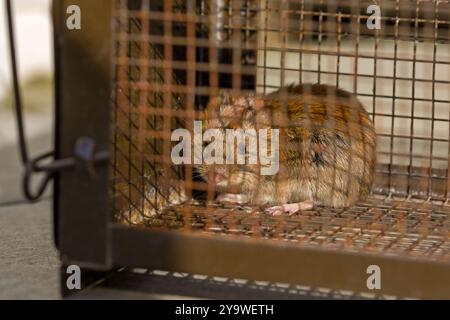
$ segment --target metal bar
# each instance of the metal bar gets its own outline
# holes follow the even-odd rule
[[[59,36],[59,51],[62,58],[56,67],[59,72],[59,88],[57,133],[59,133],[56,158],[61,159],[72,156],[74,145],[80,137],[89,137],[95,140],[97,149],[109,150],[110,146],[111,84],[112,75],[110,70],[111,44],[111,24],[112,2],[107,0],[90,1],[86,0],[62,1],[58,4],[62,10],[57,13],[63,15],[59,21],[65,21],[65,9],[70,5],[79,5],[83,14],[82,29],[78,31],[72,31],[60,25]],[[110,268],[110,239],[107,224],[111,219],[109,195],[109,167],[98,167],[96,178],[90,178],[88,174],[76,171],[60,172],[58,182],[58,197],[56,210],[59,216],[58,223],[58,245],[63,263],[69,262],[104,270]]]
[[[300,247],[295,244],[285,243],[275,243],[268,240],[252,240],[239,237],[209,236],[177,233],[168,231],[157,231],[139,230],[115,224],[112,228],[113,260],[118,265],[137,266],[155,269],[264,281],[279,282],[362,292],[369,292],[366,285],[367,277],[366,268],[371,265],[379,265],[382,271],[382,288],[378,293],[405,297],[435,299],[450,299],[448,287],[450,280],[450,263],[433,263],[425,260],[376,255]]]

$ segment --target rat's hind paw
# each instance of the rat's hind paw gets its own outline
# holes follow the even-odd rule
[[[298,212],[298,211],[309,210],[313,209],[314,205],[313,201],[304,201],[304,202],[285,204],[284,205],[271,207],[266,209],[269,213],[275,216],[278,215],[287,214],[292,215]]]

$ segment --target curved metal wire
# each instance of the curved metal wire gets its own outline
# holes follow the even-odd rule
[[[75,145],[75,157],[63,159],[54,160],[49,163],[43,164],[42,163],[54,158],[54,152],[49,152],[30,160],[27,144],[23,116],[23,107],[19,81],[16,52],[14,25],[11,0],[5,0],[6,7],[9,43],[12,72],[13,90],[15,106],[14,107],[16,116],[18,133],[20,158],[25,170],[22,182],[22,187],[23,193],[26,199],[32,202],[39,200],[44,193],[49,183],[57,172],[64,170],[76,168],[78,161],[89,165],[85,167],[90,168],[92,164],[105,163],[109,160],[109,151],[101,151],[94,155],[93,150],[83,150],[83,143]],[[32,190],[32,178],[34,173],[44,173],[44,176],[37,185],[36,190]],[[87,141],[91,138],[80,138],[79,142]]]
[[[36,166],[41,161],[53,157],[53,152],[49,152],[39,157],[34,160],[30,161],[27,144],[23,116],[23,110],[22,99],[19,84],[18,72],[16,55],[15,38],[14,25],[11,0],[6,0],[6,7],[8,31],[9,39],[10,55],[12,71],[13,90],[15,105],[15,109],[17,124],[19,144],[19,150],[22,163],[25,168],[25,172],[22,185],[23,192],[27,200],[32,201],[37,201],[44,193],[48,184],[53,176],[53,172],[46,172],[44,177],[38,185],[36,193],[31,190],[31,178],[33,173],[37,171]]]

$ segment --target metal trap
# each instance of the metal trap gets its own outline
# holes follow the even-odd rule
[[[417,298],[450,298],[449,176],[450,64],[450,3],[446,1],[361,1],[353,4],[343,1],[219,1],[77,0],[84,14],[83,31],[71,32],[64,28],[65,1],[55,2],[55,12],[58,77],[57,144],[59,158],[70,156],[75,142],[85,136],[95,139],[97,150],[110,150],[109,168],[87,164],[88,170],[59,173],[56,185],[57,236],[64,263],[79,263],[89,269],[105,270],[125,266],[258,280]],[[222,191],[215,178],[218,173],[215,166],[208,167],[214,174],[202,172],[196,163],[175,164],[173,160],[174,130],[182,128],[193,134],[196,121],[204,121],[211,101],[227,92],[232,98],[244,96],[256,106],[259,98],[269,99],[287,114],[295,113],[288,107],[297,101],[282,88],[306,83],[329,85],[320,100],[310,87],[299,95],[312,94],[324,106],[319,113],[314,101],[302,103],[305,136],[311,137],[306,147],[314,174],[308,177],[314,208],[274,216],[270,210],[285,193],[280,191],[283,181],[273,180],[273,196],[268,203],[217,201]],[[334,134],[334,162],[322,154],[318,144],[325,145],[316,118]],[[376,133],[376,154],[369,156],[371,141],[359,138],[359,132],[367,130],[360,115],[367,112]],[[367,285],[367,268],[374,265],[381,267],[382,288],[372,291]],[[293,124],[268,117],[272,126],[286,130]],[[345,177],[362,185],[370,179],[370,190],[356,188]],[[298,183],[288,192],[302,194],[306,186]],[[293,139],[287,134],[280,137],[281,145],[291,143]],[[352,108],[347,112],[338,105],[346,99]],[[335,115],[344,117],[347,124],[342,129]],[[350,150],[347,158],[338,158],[342,150]],[[264,180],[259,180],[256,190],[265,189]],[[354,115],[357,106],[362,106],[365,111]],[[332,91],[332,86],[346,91]],[[305,157],[304,150],[295,156]]]

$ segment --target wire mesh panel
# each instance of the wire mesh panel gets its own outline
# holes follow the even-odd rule
[[[199,111],[205,109],[210,97],[219,93],[219,87],[238,90],[254,89],[256,70],[256,32],[248,25],[256,14],[256,5],[250,1],[236,2],[176,1],[117,1],[116,5],[116,85],[115,99],[117,107],[114,112],[114,147],[115,151],[114,170],[114,194],[120,216],[126,206],[131,220],[141,221],[142,216],[153,214],[167,204],[184,202],[199,190],[205,191],[205,185],[194,186],[198,178],[193,166],[173,166],[171,156],[171,132],[178,128],[193,129],[193,120],[199,119]],[[232,23],[237,19],[243,25],[236,29]]]
[[[351,4],[347,1],[188,1],[116,0],[114,15],[114,49],[113,168],[112,194],[116,221],[133,226],[204,232],[213,237],[216,233],[296,242],[300,245],[378,254],[392,254],[448,262],[450,249],[449,193],[450,47],[450,1],[359,1]]]
[[[369,16],[365,11],[376,2],[360,1],[352,6],[336,1],[303,1],[293,2],[280,9],[277,3],[269,1],[263,9],[267,16],[266,27],[261,36],[263,47],[259,54],[258,89],[265,92],[291,82],[314,82],[332,84],[356,94],[372,117],[378,136],[378,175],[373,192],[425,198],[429,197],[443,199],[447,198],[448,137],[448,88],[449,82],[448,13],[449,5],[447,1],[380,1],[381,16],[379,29],[368,29],[367,24]],[[285,14],[285,19],[277,19],[280,12]],[[287,26],[279,26],[282,20]]]

